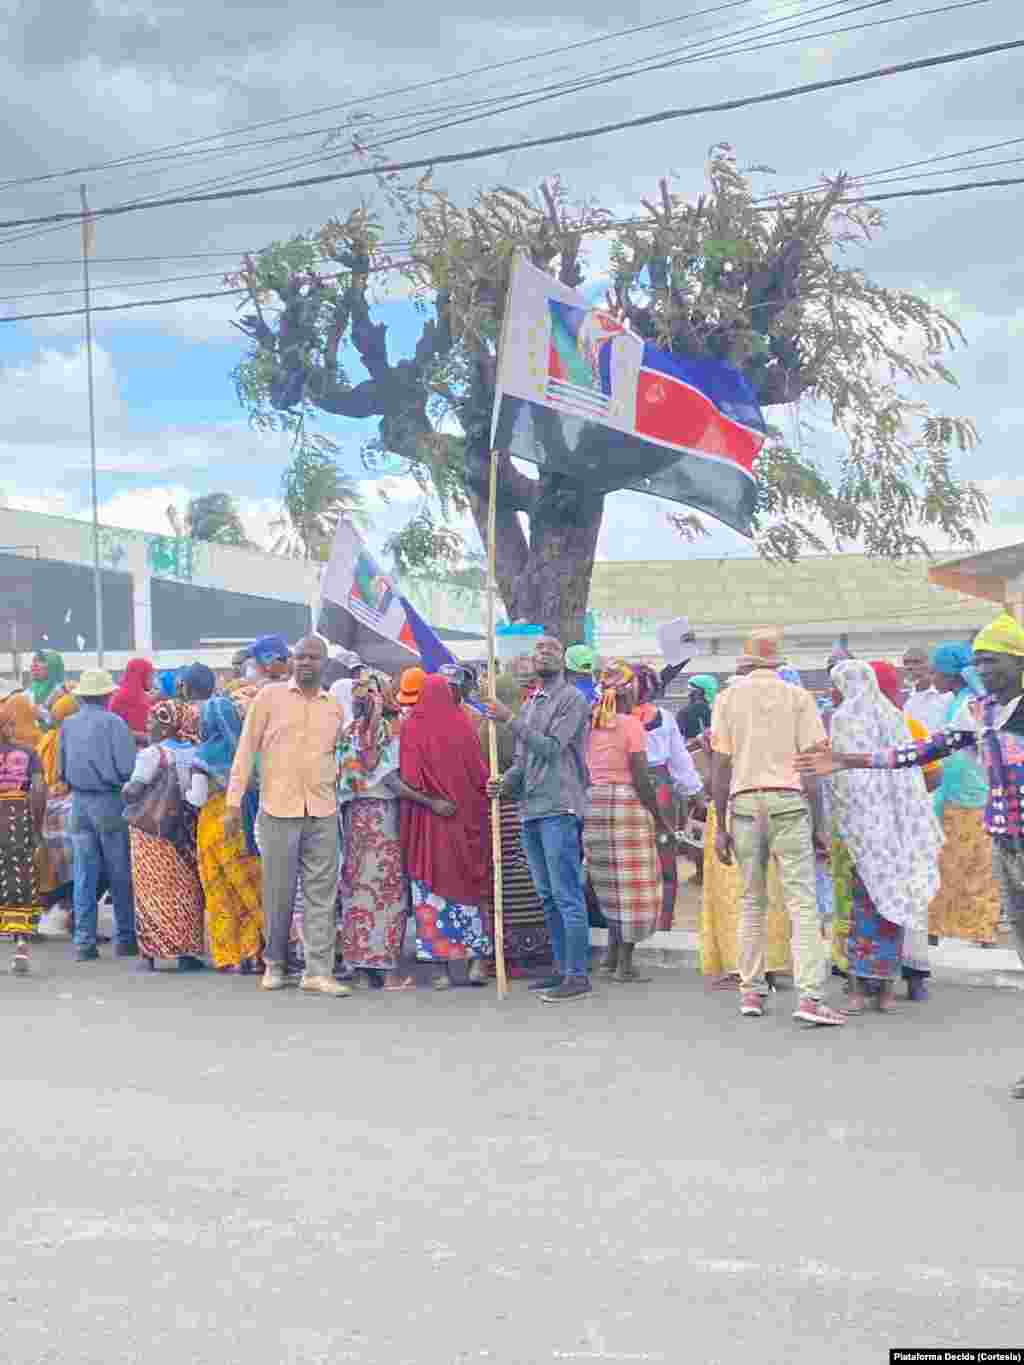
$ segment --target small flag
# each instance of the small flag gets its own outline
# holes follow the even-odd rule
[[[513,268],[501,345],[494,415],[494,445],[499,449],[602,491],[627,488],[660,496],[704,510],[749,537],[756,500],[755,463],[768,430],[753,387],[740,371],[717,360],[673,355],[644,342],[609,310],[589,307],[585,298],[519,257]]]

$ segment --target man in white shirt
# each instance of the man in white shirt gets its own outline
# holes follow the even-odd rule
[[[930,650],[918,647],[911,647],[903,655],[903,667],[907,682],[908,693],[904,708],[905,713],[920,722],[930,734],[943,728],[949,704],[949,698],[936,690],[933,684],[933,672],[930,660]]]

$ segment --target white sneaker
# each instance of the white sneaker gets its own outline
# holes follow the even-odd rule
[[[269,990],[277,990],[285,988],[286,982],[283,967],[275,965],[267,965],[260,984],[262,989]]]
[[[303,975],[299,986],[303,990],[322,994],[334,997],[345,997],[351,994],[351,989],[331,977],[323,976],[309,976]]]

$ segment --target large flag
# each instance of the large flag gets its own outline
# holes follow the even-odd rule
[[[323,577],[318,630],[333,643],[354,651],[370,666],[394,673],[419,663],[417,646],[400,596],[350,523],[341,519],[336,529],[331,556]]]
[[[492,444],[514,456],[578,480],[597,490],[627,488],[664,497],[702,510],[749,536],[756,497],[754,463],[768,431],[753,387],[737,369],[714,360],[678,357],[644,342],[608,311],[588,306],[583,296],[517,257],[513,270],[499,360]]]

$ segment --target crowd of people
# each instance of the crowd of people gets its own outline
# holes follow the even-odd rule
[[[946,935],[991,945],[1003,915],[1024,957],[1024,854],[1020,808],[1024,747],[1024,629],[1005,613],[975,639],[905,656],[902,670],[885,661],[860,662],[838,647],[829,661],[830,694],[813,695],[784,658],[779,630],[754,631],[731,679],[695,674],[677,718],[664,697],[673,673],[619,660],[600,665],[590,647],[541,638],[525,675],[500,674],[492,701],[470,666],[452,665],[431,676],[416,667],[393,679],[312,636],[294,646],[268,635],[236,655],[228,678],[202,665],[158,674],[146,660],[132,660],[118,685],[103,671],[88,671],[70,688],[59,654],[37,654],[29,687],[0,685],[0,931],[30,934],[44,909],[69,905],[78,960],[99,957],[97,899],[110,893],[117,956],[257,974],[265,989],[280,989],[298,968],[303,989],[327,995],[415,987],[402,965],[408,924],[414,922],[416,958],[433,964],[433,988],[447,991],[459,979],[481,987],[491,978],[495,949],[492,809],[499,812],[506,962],[550,1003],[591,993],[591,925],[607,926],[609,944],[596,973],[621,985],[644,981],[633,950],[658,929],[671,927],[678,889],[679,835],[690,804],[705,806],[701,966],[715,984],[737,988],[743,1015],[760,1016],[780,974],[793,973],[797,1020],[835,1027],[870,1008],[889,1011],[900,979],[914,1003],[928,999],[929,947]],[[489,777],[487,718],[498,729],[498,778]],[[840,1006],[829,1001],[835,976],[847,982]]]

